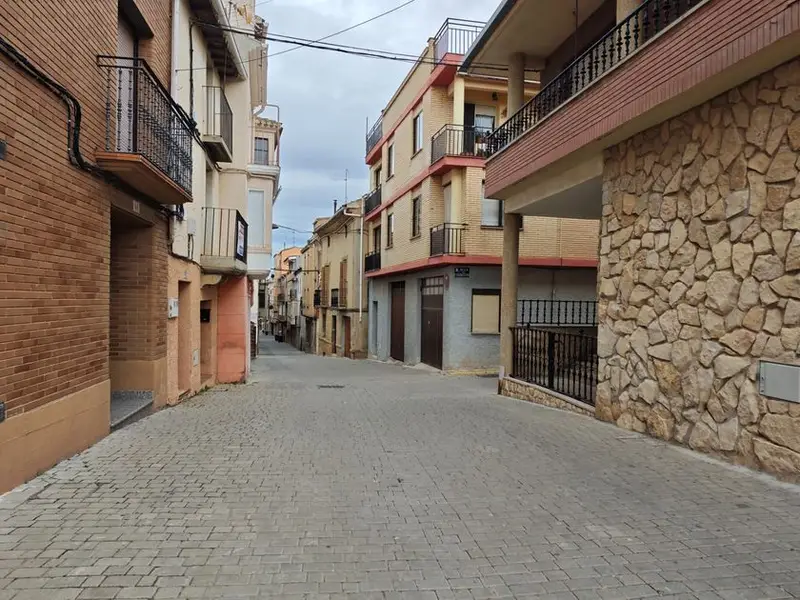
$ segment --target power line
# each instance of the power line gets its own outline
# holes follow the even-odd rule
[[[329,39],[357,28],[372,22],[397,11],[417,1],[418,0],[408,0],[402,4],[368,19],[313,41],[316,43]],[[299,47],[294,47],[269,55],[270,58],[291,52],[300,49]]]
[[[276,34],[269,34],[265,36],[256,37],[252,31],[222,26],[214,23],[195,22],[199,25],[213,27],[230,32],[254,37],[270,41],[321,50],[357,56],[417,64],[460,66],[461,62],[453,62],[439,61],[411,54],[339,44],[328,42],[320,43],[310,39]],[[473,63],[473,66],[489,70],[507,71],[508,66],[483,63]],[[248,63],[261,59],[255,58],[242,61],[242,63]],[[193,70],[205,70],[205,67],[198,67]],[[189,71],[189,67],[175,71]]]

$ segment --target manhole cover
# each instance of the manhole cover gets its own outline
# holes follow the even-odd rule
[[[342,385],[338,385],[330,384],[328,385],[318,385],[319,390],[320,389],[342,389],[346,386]]]

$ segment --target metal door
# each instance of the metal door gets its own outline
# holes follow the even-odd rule
[[[404,361],[405,352],[404,347],[405,315],[405,282],[396,282],[391,284],[391,316],[390,339],[390,355],[394,360]]]
[[[351,357],[351,321],[350,317],[343,317],[344,339],[344,355],[347,359]]]
[[[422,362],[441,370],[443,362],[443,313],[444,277],[422,278],[421,285],[422,309],[421,314],[421,358]]]

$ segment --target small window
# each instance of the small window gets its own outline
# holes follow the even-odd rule
[[[411,226],[412,236],[410,237],[414,238],[420,235],[420,197],[416,197],[412,199],[412,222]]]
[[[327,247],[330,247],[330,236],[328,236],[326,237],[327,243]]]
[[[391,248],[393,244],[394,224],[394,214],[387,214],[387,228],[386,247]]]
[[[387,155],[387,179],[392,177],[394,175],[395,167],[395,162],[394,145],[393,143],[388,146]]]
[[[256,137],[254,141],[254,164],[261,165],[269,165],[269,139],[262,137]]]
[[[500,334],[500,290],[494,289],[474,289],[472,293],[472,321],[471,332],[477,334]]]
[[[376,189],[380,187],[381,183],[382,168],[379,166],[375,169],[374,176],[374,184],[373,189]]]
[[[485,197],[485,182],[481,183],[481,225],[489,227],[502,227],[504,223],[503,216],[503,201]]]
[[[421,111],[419,114],[414,117],[413,122],[413,153],[416,153],[422,149],[423,141],[423,115]]]

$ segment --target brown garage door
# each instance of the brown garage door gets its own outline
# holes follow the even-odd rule
[[[396,282],[391,284],[391,316],[390,339],[390,355],[394,360],[404,361],[405,300],[405,282]]]
[[[422,362],[441,370],[443,362],[443,311],[444,277],[434,277],[422,279],[421,286],[422,307],[421,316],[422,320],[421,327],[421,358]]]

